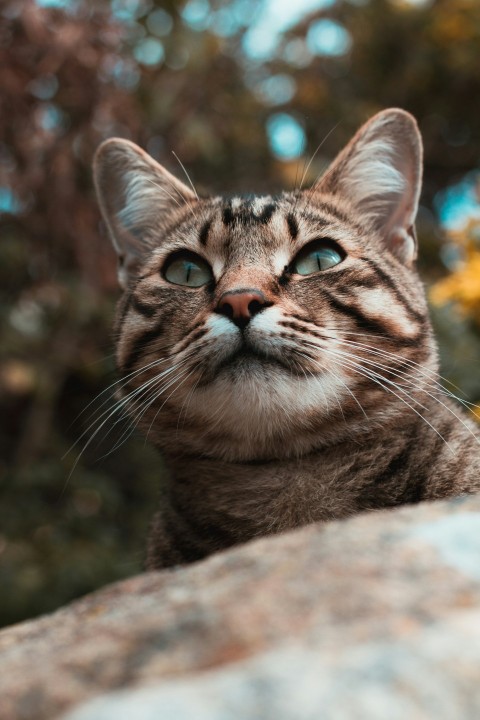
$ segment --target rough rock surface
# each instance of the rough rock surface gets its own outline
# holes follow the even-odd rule
[[[213,557],[196,565],[165,572],[151,573],[112,585],[51,615],[0,632],[0,720],[159,720],[262,720],[366,720],[432,720],[480,718],[480,497],[475,497],[362,515],[347,521],[309,527],[288,534],[262,539]]]

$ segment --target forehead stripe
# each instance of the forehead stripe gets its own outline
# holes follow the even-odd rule
[[[229,226],[235,224],[249,225],[253,223],[267,224],[270,220],[277,207],[276,203],[267,203],[258,214],[252,208],[251,202],[248,198],[243,204],[234,210],[231,203],[225,205],[222,211],[222,221],[225,226]]]
[[[299,229],[298,230],[298,225],[297,221],[295,217],[292,213],[288,213],[290,214],[287,214],[286,219],[290,235],[293,241],[297,238]]]
[[[230,203],[223,208],[222,219],[224,225],[227,226],[231,225],[234,221],[234,216]]]
[[[276,205],[273,203],[269,203],[264,208],[259,216],[254,215],[255,218],[258,218],[258,221],[264,224],[268,223],[276,209]]]
[[[211,220],[207,220],[203,225],[200,230],[199,237],[199,241],[202,246],[205,246],[207,243],[208,237],[212,222]]]

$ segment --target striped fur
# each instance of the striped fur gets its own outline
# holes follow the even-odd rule
[[[394,109],[378,115],[359,131],[319,183],[309,190],[268,197],[200,199],[129,142],[112,140],[100,148],[95,171],[100,204],[121,260],[120,282],[126,287],[117,314],[117,362],[122,379],[119,403],[164,455],[173,472],[150,537],[148,566],[152,568],[196,560],[214,551],[262,534],[283,531],[306,523],[345,517],[355,512],[477,491],[480,484],[480,447],[474,424],[439,385],[436,346],[429,320],[424,291],[414,265],[416,242],[413,227],[420,188],[421,145],[413,118]],[[212,269],[213,281],[193,289],[169,283],[162,274],[166,259],[179,250],[190,250],[204,259]],[[292,271],[292,261],[301,249],[317,238],[329,238],[343,251],[342,263],[304,277]],[[260,292],[266,303],[243,330],[217,309],[224,293],[247,288]]]

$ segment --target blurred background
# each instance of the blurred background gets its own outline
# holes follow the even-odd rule
[[[181,178],[176,152],[200,192],[270,192],[294,187],[320,143],[305,182],[312,182],[363,121],[383,107],[400,106],[416,115],[425,140],[425,183],[418,223],[421,251],[420,269],[428,286],[446,375],[473,401],[480,402],[480,5],[476,0],[145,0],[1,0],[0,13],[0,626],[50,610],[103,584],[141,571],[146,531],[154,509],[163,471],[160,457],[139,437],[122,438],[122,428],[107,426],[93,438],[92,409],[99,408],[111,390],[89,406],[115,379],[111,326],[117,291],[115,260],[95,205],[90,168],[93,152],[102,140],[113,135],[133,139]]]

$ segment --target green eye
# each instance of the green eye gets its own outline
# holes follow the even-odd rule
[[[344,257],[339,248],[338,251],[332,243],[323,241],[317,241],[308,245],[300,251],[292,263],[292,268],[293,272],[304,276],[328,269],[340,263]]]
[[[183,253],[173,255],[168,259],[163,271],[163,275],[167,281],[174,284],[193,288],[197,288],[208,284],[213,278],[213,273],[208,263],[199,256],[193,253],[181,252]]]

